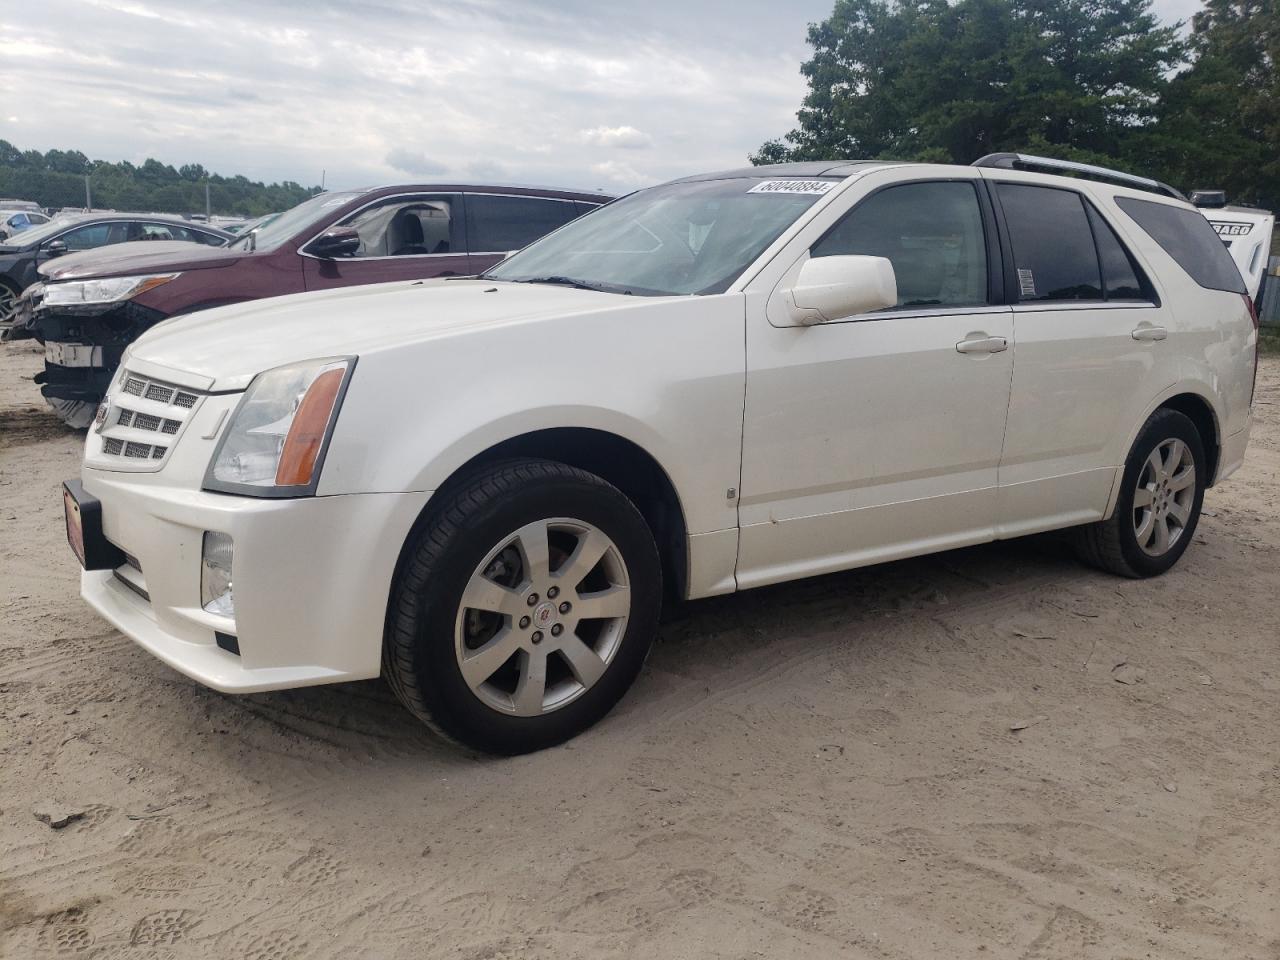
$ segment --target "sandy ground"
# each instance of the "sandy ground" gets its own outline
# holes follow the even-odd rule
[[[1280,360],[1265,363],[1250,460],[1237,476],[1209,494],[1197,541],[1176,572],[1154,582],[1125,582],[1079,567],[1052,538],[983,547],[689,605],[673,613],[639,684],[604,724],[565,747],[510,761],[477,757],[434,743],[376,682],[238,698],[212,693],[174,673],[107,627],[77,599],[75,564],[63,541],[57,483],[77,470],[80,440],[32,404],[37,356],[17,345],[0,348],[0,950],[3,958],[557,958],[1278,958],[1280,953]],[[32,812],[51,805],[83,816],[57,831]]]

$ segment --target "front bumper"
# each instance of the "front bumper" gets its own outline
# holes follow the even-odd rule
[[[103,396],[128,345],[146,330],[166,318],[160,312],[129,301],[97,307],[50,306],[42,301],[36,303],[22,329],[25,335],[33,336],[46,344],[46,369],[35,378],[45,398],[83,401],[96,404]]]
[[[170,666],[210,687],[225,692],[249,692],[376,677],[380,672],[382,637],[391,582],[401,547],[428,498],[428,493],[370,494],[266,500],[173,488],[135,476],[85,468],[82,479],[85,491],[102,502],[103,533],[133,561],[115,570],[82,572],[81,595],[106,620]],[[234,543],[234,620],[206,612],[200,605],[200,565],[204,531],[229,533]],[[218,632],[236,637],[239,655],[217,645]]]

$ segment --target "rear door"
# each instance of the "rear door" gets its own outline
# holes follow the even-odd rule
[[[474,272],[481,272],[499,262],[507,256],[579,216],[579,206],[572,201],[553,198],[497,194],[469,193],[465,196],[468,241]]]
[[[354,228],[361,237],[361,246],[353,256],[338,258],[320,258],[309,252],[305,245],[300,251],[306,289],[311,290],[392,281],[468,275],[473,272],[466,248],[465,223],[460,196],[456,194],[432,193],[385,197],[370,203],[332,226]]]
[[[1100,519],[1105,513],[1115,476],[1126,454],[1120,445],[1149,403],[1165,386],[1168,332],[1155,289],[1145,271],[1098,208],[1081,192],[1002,172],[991,189],[1004,222],[1015,335],[1014,372],[1000,477],[998,532],[1005,537]]]

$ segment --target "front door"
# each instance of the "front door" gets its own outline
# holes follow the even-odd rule
[[[899,301],[895,308],[807,328],[783,324],[778,303],[801,258],[768,299],[748,297],[748,363],[740,514],[739,587],[748,587],[987,540],[994,537],[997,479],[1012,372],[1012,323],[1010,307],[1000,304],[999,260],[990,205],[976,174],[943,181],[894,182],[870,192],[808,249],[807,256],[858,254],[888,257],[895,269]]]
[[[465,240],[465,222],[459,197],[451,194],[424,194],[383,198],[357,211],[335,225],[356,229],[362,244],[353,256],[338,258],[321,258],[309,253],[305,247],[301,251],[305,288],[309,290],[394,281],[470,275],[472,271]]]

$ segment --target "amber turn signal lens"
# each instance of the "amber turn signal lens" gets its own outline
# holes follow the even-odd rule
[[[345,367],[325,371],[312,383],[299,406],[286,437],[276,474],[276,485],[281,486],[297,486],[310,484],[327,428],[345,373]]]

